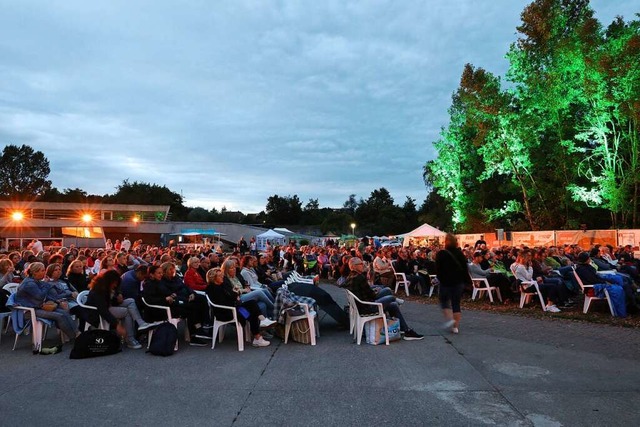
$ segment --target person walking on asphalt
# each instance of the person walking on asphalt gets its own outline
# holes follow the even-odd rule
[[[461,318],[461,310],[460,303],[462,294],[465,284],[470,285],[472,284],[471,278],[468,272],[467,261],[465,257],[458,246],[457,239],[455,235],[448,233],[445,238],[445,247],[436,254],[436,267],[437,277],[440,283],[440,291],[439,293],[440,303],[445,319],[444,328],[451,328],[451,332],[455,334],[459,333],[459,329]]]

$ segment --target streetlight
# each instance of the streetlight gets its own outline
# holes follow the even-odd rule
[[[351,223],[350,225],[352,230],[352,235],[356,236],[355,235],[355,229],[356,225],[355,223]]]
[[[11,214],[11,218],[13,221],[15,225],[18,230],[18,237],[19,241],[18,246],[19,244],[18,250],[22,250],[22,229],[21,222],[22,222],[24,218],[24,214],[20,211],[16,211]]]

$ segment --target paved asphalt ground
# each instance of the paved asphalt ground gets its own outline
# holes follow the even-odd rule
[[[68,360],[69,348],[54,356],[31,355],[29,338],[21,338],[16,351],[11,352],[12,336],[4,335],[0,347],[0,426],[47,426],[70,425],[95,426],[131,425],[296,426],[318,425],[391,426],[435,425],[640,426],[640,330],[546,319],[542,320],[480,312],[464,312],[460,335],[454,336],[439,329],[442,320],[436,306],[407,302],[402,308],[408,323],[426,336],[423,341],[395,342],[388,346],[354,345],[347,331],[336,331],[329,316],[323,319],[317,347],[294,343],[284,344],[275,338],[270,348],[248,348],[239,353],[230,327],[224,342],[213,351],[208,347],[191,347],[182,342],[178,353],[166,359],[127,349],[117,355],[96,359]],[[340,305],[346,301],[340,288],[326,285]]]

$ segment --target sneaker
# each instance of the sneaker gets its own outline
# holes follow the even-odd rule
[[[399,305],[405,304],[403,303],[406,301],[400,298],[396,298],[395,302]]]
[[[561,310],[555,305],[550,305],[545,308],[545,311],[555,313],[561,312]]]
[[[453,319],[448,321],[447,321],[443,324],[442,328],[446,330],[447,329],[449,329],[454,326],[455,322]]]
[[[212,339],[212,330],[205,330],[202,328],[200,328],[195,331],[195,337],[201,339]]]
[[[453,334],[457,334],[459,333],[459,329],[455,327],[453,327],[451,331]]]
[[[403,337],[404,340],[421,340],[425,337],[423,335],[419,334],[412,329],[408,329],[404,334]]]
[[[141,349],[142,347],[142,345],[136,339],[132,339],[127,343],[127,347],[131,349]]]
[[[158,321],[156,322],[149,323],[145,322],[138,326],[138,331],[143,331],[157,326],[165,322],[163,321]]]
[[[273,335],[264,331],[261,331],[261,334],[264,339],[268,340],[273,339]]]
[[[206,346],[209,344],[204,340],[196,336],[194,337],[192,337],[189,344],[192,346]]]
[[[260,327],[263,328],[268,328],[272,326],[278,322],[266,318],[260,321]]]
[[[213,328],[213,325],[209,324],[204,324],[203,326],[202,324],[202,329],[208,330]]]
[[[270,345],[270,342],[264,339],[265,338],[261,336],[259,339],[253,339],[252,346],[257,347],[265,347]]]

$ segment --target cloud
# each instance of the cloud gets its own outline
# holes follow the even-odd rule
[[[504,55],[514,39],[520,13],[528,1],[502,0],[491,2],[454,0],[430,2],[378,0],[359,2],[336,0],[317,2],[238,1],[177,3],[146,1],[89,2],[70,0],[53,5],[48,2],[3,2],[0,31],[0,142],[28,144],[44,152],[51,163],[53,184],[60,189],[80,187],[93,194],[110,193],[125,178],[164,185],[183,194],[188,204],[256,212],[263,209],[270,194],[298,195],[302,201],[318,198],[322,206],[340,206],[352,192],[365,199],[374,188],[386,187],[399,204],[407,194],[420,202],[426,196],[421,167],[435,155],[432,144],[447,121],[447,111],[465,63],[469,62],[501,75],[508,67]],[[610,21],[616,13],[632,18],[633,2],[592,1],[595,9]]]

